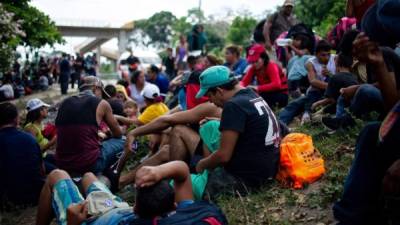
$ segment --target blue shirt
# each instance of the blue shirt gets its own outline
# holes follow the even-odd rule
[[[292,81],[296,80],[300,80],[302,78],[307,76],[308,72],[305,67],[306,62],[313,56],[309,55],[304,55],[301,57],[300,57],[296,55],[289,60],[287,68],[288,74],[288,80]]]
[[[233,65],[232,69],[232,73],[233,72],[236,78],[241,79],[248,65],[247,61],[245,59],[241,58]],[[223,65],[229,68],[232,66],[227,62]]]
[[[8,199],[19,204],[24,203],[37,203],[41,189],[44,183],[45,177],[40,173],[43,165],[42,156],[40,148],[34,137],[27,133],[18,130],[14,127],[7,127],[7,128],[0,129],[0,176],[2,181],[2,185],[0,185],[0,194],[4,193]]]
[[[165,74],[159,73],[154,81],[149,81],[152,83],[156,85],[160,89],[160,93],[164,95],[165,96],[169,90],[169,81],[167,77],[164,75]]]

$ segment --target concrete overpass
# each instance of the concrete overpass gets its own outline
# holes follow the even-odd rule
[[[68,21],[64,21],[56,24],[58,29],[62,36],[67,37],[89,37],[84,42],[74,47],[74,50],[83,54],[92,51],[96,49],[98,58],[101,55],[113,60],[117,60],[120,54],[125,51],[128,43],[129,37],[132,33],[134,29],[134,22],[129,22],[121,27],[111,27],[106,24],[98,24],[90,23],[87,21],[75,21],[72,20]],[[101,45],[113,38],[118,38],[118,52],[112,51],[105,49],[104,50],[106,54],[102,53]]]

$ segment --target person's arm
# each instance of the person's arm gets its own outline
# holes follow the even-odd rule
[[[264,76],[268,76],[270,79],[270,83],[266,84],[262,84],[257,86],[257,90],[259,93],[262,92],[270,92],[277,91],[281,89],[281,83],[278,65],[270,62],[267,66]]]
[[[353,50],[356,54],[357,58],[362,62],[365,62],[372,66],[373,71],[376,75],[378,81],[378,85],[383,97],[386,110],[390,110],[397,102],[400,98],[400,96],[396,89],[396,83],[395,76],[394,72],[389,72],[381,50],[378,45],[378,44],[371,41],[369,39],[364,33],[360,33],[357,37],[353,44]]]
[[[290,45],[290,47],[295,53],[297,55],[300,57],[304,55],[305,55],[306,52],[303,50],[301,50],[297,48],[292,45]]]
[[[113,138],[119,138],[122,136],[122,132],[119,126],[117,121],[114,117],[113,112],[112,114],[112,109],[108,102],[104,100],[102,100],[99,104],[98,111],[97,115],[98,114],[102,116],[98,122],[102,120],[103,119],[110,129]]]
[[[276,17],[275,13],[269,20],[268,18],[264,24],[263,30],[263,34],[265,39],[265,45],[266,49],[270,50],[272,48],[272,44],[270,38],[270,29],[272,26],[272,20],[273,20],[272,18]]]
[[[193,200],[193,196],[191,179],[188,166],[182,161],[173,161],[168,163],[153,167],[149,166],[145,166],[139,169],[136,174],[135,183],[137,188],[146,187],[153,185],[158,182],[164,179],[174,179],[175,201],[178,203],[184,200]]]
[[[172,126],[179,124],[192,124],[199,123],[203,119],[207,117],[221,117],[221,109],[217,108],[214,104],[207,102],[200,105],[190,110],[179,112],[173,114],[161,116],[147,124],[136,128],[128,133],[126,136],[127,137],[124,149],[127,156],[121,159],[120,163],[122,168],[124,166],[131,153],[131,147],[136,138],[141,136],[160,132]]]
[[[313,111],[319,107],[321,107],[326,105],[335,103],[335,100],[332,98],[325,98],[323,99],[318,101],[312,104],[311,109]]]
[[[253,79],[255,71],[254,70],[254,66],[252,66],[243,77],[241,81],[240,80],[240,84],[244,87],[247,87],[251,82]]]
[[[179,105],[178,105],[172,109],[170,111],[169,110],[167,114],[170,114],[168,115],[173,114],[179,112],[183,111],[182,110],[181,106]]]
[[[57,143],[57,136],[54,136],[47,144],[42,147],[41,145],[41,148],[43,152],[47,150],[53,146]]]
[[[307,62],[309,63],[306,63],[306,67],[308,74],[308,79],[311,85],[311,86],[315,87],[319,89],[325,90],[328,84],[325,82],[318,80],[316,74],[315,70],[311,62]]]
[[[224,165],[230,161],[233,154],[234,149],[239,136],[239,132],[231,130],[225,130],[221,132],[221,140],[220,149],[210,155],[206,158],[203,159],[199,161],[196,167],[196,172],[201,173],[206,169],[214,169],[220,166]]]
[[[346,17],[354,17],[354,7],[353,0],[347,0],[346,5]],[[359,20],[358,22],[360,22]]]
[[[144,124],[136,118],[134,119],[132,119],[118,115],[114,115],[114,116],[116,119],[118,121],[124,124],[129,126],[131,125],[135,125],[140,126]]]

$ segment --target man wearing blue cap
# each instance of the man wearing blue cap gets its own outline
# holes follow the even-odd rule
[[[278,145],[280,140],[279,125],[273,113],[266,102],[257,94],[253,90],[243,88],[238,82],[234,75],[230,73],[229,69],[223,66],[215,66],[209,68],[202,73],[200,77],[200,83],[201,87],[196,97],[200,98],[205,95],[209,98],[211,102],[219,107],[223,108],[220,125],[221,135],[220,148],[209,156],[199,161],[196,167],[196,171],[200,173],[207,169],[213,169],[223,165],[223,170],[216,170],[210,174],[209,181],[207,187],[208,191],[216,189],[219,193],[234,189],[241,191],[250,188],[256,188],[274,177],[277,171],[279,159],[279,150]],[[213,187],[217,183],[220,187]],[[211,182],[213,179],[220,182]]]

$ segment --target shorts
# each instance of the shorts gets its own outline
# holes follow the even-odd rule
[[[72,204],[77,204],[85,200],[84,199],[80,192],[78,188],[71,179],[65,179],[57,182],[54,187],[53,190],[52,206],[57,220],[57,223],[61,225],[67,225],[67,208]],[[86,195],[87,195],[94,191],[101,191],[111,193],[109,189],[102,183],[97,181],[90,185],[87,191]],[[120,198],[115,196],[118,201],[123,202]]]

